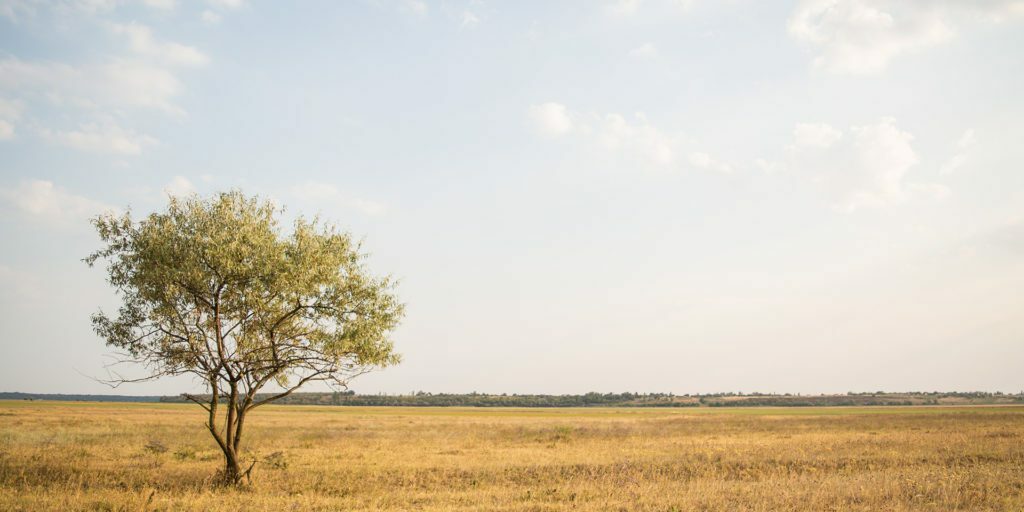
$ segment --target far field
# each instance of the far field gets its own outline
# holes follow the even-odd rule
[[[0,401],[0,510],[643,510],[800,511],[847,510],[938,511],[961,510],[1024,511],[1024,407],[735,408],[663,409],[627,408],[546,409],[390,408],[283,406],[256,410],[248,421],[247,442],[250,455],[262,459],[251,486],[240,490],[212,487],[210,481],[222,460],[203,424],[202,410],[195,406],[172,404],[73,403]]]

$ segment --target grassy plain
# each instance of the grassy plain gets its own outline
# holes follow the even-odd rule
[[[258,466],[251,487],[230,490],[211,486],[211,478],[220,465],[220,454],[202,425],[202,411],[194,405],[0,402],[0,510],[566,510],[877,511],[1024,510],[1024,407],[665,409],[509,409],[375,408],[283,406],[260,409],[249,419],[246,445],[252,457],[282,454]]]

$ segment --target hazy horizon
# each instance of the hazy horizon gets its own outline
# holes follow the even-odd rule
[[[118,303],[101,270],[80,261],[100,244],[87,219],[110,208],[143,215],[164,207],[167,196],[240,189],[286,206],[285,217],[321,215],[361,238],[371,272],[397,277],[408,316],[393,336],[403,364],[361,377],[350,386],[359,393],[462,392],[557,394],[634,391],[685,394],[738,391],[817,394],[879,391],[1021,391],[1024,354],[1024,147],[1019,140],[1024,130],[1024,2],[1001,0],[979,2],[851,0],[770,1],[630,0],[543,2],[372,0],[291,5],[254,0],[0,0],[0,233],[6,249],[0,257],[0,389],[37,393],[159,395],[202,390],[187,378],[108,388],[86,376],[102,377],[109,350],[91,330],[89,316],[99,308],[114,312]]]

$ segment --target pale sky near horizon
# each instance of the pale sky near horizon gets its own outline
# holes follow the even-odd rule
[[[405,362],[351,383],[358,393],[427,391],[517,393],[758,391],[807,393],[886,390],[1023,390],[1024,370],[1024,1],[746,0],[604,0],[600,1],[384,0],[291,3],[247,0],[0,0],[0,315],[0,391],[83,393],[172,394],[200,388],[184,379],[107,389],[86,376],[100,377],[108,350],[90,329],[89,314],[118,305],[100,270],[80,261],[100,244],[86,219],[110,207],[145,213],[162,207],[168,194],[207,193],[233,188],[271,198],[292,214],[322,214],[363,240],[372,271],[394,275],[409,314],[393,336]]]

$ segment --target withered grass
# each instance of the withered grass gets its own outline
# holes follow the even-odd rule
[[[0,510],[423,510],[859,511],[1024,511],[1024,407],[978,407],[731,409],[515,409],[371,408],[281,406],[257,410],[248,423],[247,458],[260,458],[251,486],[225,489],[212,483],[222,457],[203,425],[202,410],[190,405],[0,402]]]

